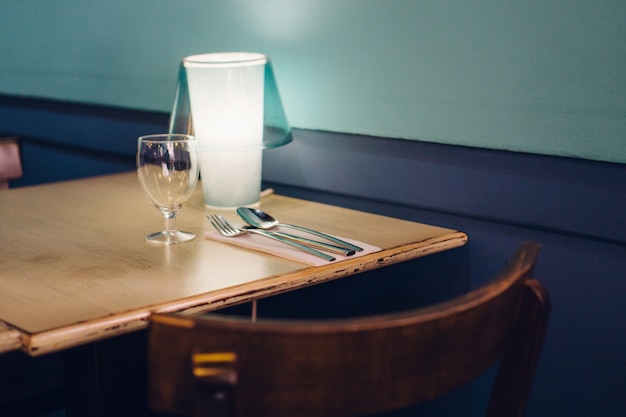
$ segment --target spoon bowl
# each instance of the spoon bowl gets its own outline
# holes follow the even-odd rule
[[[280,225],[277,219],[266,213],[261,210],[247,207],[237,207],[237,212],[244,221],[252,226],[257,227],[263,229],[270,229],[276,226]]]

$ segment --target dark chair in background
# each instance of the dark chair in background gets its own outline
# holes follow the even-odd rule
[[[531,277],[539,252],[539,245],[529,242],[521,245],[505,269],[491,282],[458,298],[407,312],[339,320],[317,321],[256,321],[212,315],[194,317],[171,314],[161,314],[152,316],[149,338],[149,363],[150,407],[158,412],[199,416],[304,417],[360,416],[394,410],[435,399],[472,380],[497,363],[498,367],[490,398],[487,415],[492,417],[523,416],[548,322],[550,307],[548,294],[540,282]]]
[[[9,180],[17,179],[23,176],[22,165],[19,147],[19,143],[17,137],[8,137],[6,138],[0,138],[0,191],[8,189]]]

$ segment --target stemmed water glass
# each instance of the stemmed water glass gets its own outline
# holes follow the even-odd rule
[[[195,234],[177,230],[176,225],[176,216],[183,203],[188,200],[198,181],[199,169],[197,143],[194,136],[180,134],[157,134],[143,136],[138,138],[137,169],[139,180],[145,193],[154,206],[165,216],[165,227],[163,231],[151,234],[145,238],[146,242],[168,245],[186,242],[195,239]]]

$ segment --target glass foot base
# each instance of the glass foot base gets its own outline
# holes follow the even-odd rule
[[[181,231],[163,231],[148,235],[145,239],[146,242],[154,244],[165,245],[170,245],[188,242],[194,240],[196,236],[194,233],[187,232]]]

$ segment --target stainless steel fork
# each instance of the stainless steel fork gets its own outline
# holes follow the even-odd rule
[[[259,229],[242,229],[232,226],[224,217],[219,214],[212,214],[207,216],[209,220],[216,230],[224,236],[229,237],[234,237],[249,233],[257,234],[275,240],[329,261],[334,261],[336,258],[327,254],[295,242],[291,240],[280,237],[273,234]]]

